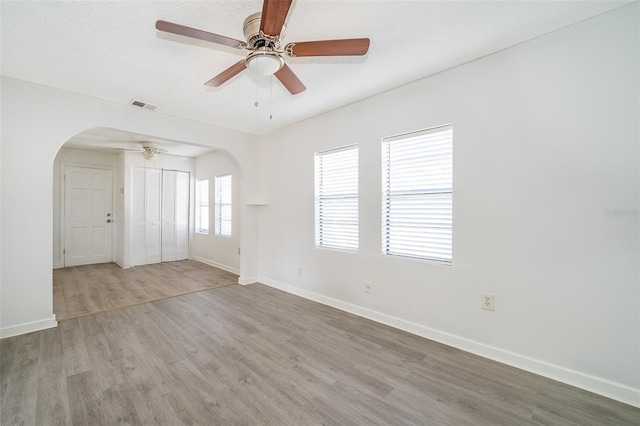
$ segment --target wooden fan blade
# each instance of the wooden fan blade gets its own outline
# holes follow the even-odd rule
[[[325,40],[289,43],[286,48],[286,53],[290,56],[300,57],[309,56],[359,56],[367,53],[370,43],[369,38],[358,38],[356,39],[347,39]]]
[[[297,94],[307,89],[304,85],[293,72],[285,63],[282,68],[274,74],[276,77],[292,95]]]
[[[264,0],[263,3],[260,26],[260,30],[264,33],[271,36],[278,36],[280,35],[286,19],[289,10],[293,0]]]
[[[246,47],[245,42],[224,36],[197,29],[166,21],[158,20],[155,25],[156,29],[162,31],[193,38],[207,41],[232,47],[237,48],[242,48]]]
[[[246,64],[244,59],[243,59],[225,70],[204,84],[207,86],[214,87],[218,87],[231,78],[245,69],[246,69]]]

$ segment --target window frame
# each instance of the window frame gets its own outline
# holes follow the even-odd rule
[[[216,236],[232,237],[233,231],[233,181],[231,172],[215,176],[214,200],[214,232]],[[228,193],[221,193],[228,190]],[[229,180],[228,184],[224,181]],[[225,208],[228,207],[228,212]]]
[[[359,147],[357,143],[333,149],[319,151],[314,154],[314,192],[315,232],[314,239],[316,248],[343,251],[355,252],[359,250]],[[335,184],[336,179],[341,179],[342,188]],[[341,162],[346,162],[346,167],[339,168]]]
[[[383,256],[417,259],[451,266],[453,262],[453,124],[448,124],[383,138],[381,147],[382,177],[382,225],[381,246]]]
[[[195,232],[198,234],[208,235],[210,227],[209,200],[210,196],[209,185],[209,179],[207,178],[196,180],[196,221]],[[203,219],[206,219],[206,227],[203,227]],[[202,209],[206,207],[206,214],[203,215]],[[206,191],[202,186],[204,182],[206,186]],[[206,198],[202,196],[206,194]]]

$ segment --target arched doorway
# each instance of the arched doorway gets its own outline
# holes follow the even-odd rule
[[[257,197],[258,153],[254,148],[255,136],[240,132],[165,114],[132,108],[126,104],[98,99],[62,90],[10,78],[3,78],[2,139],[1,247],[0,292],[0,338],[55,327],[57,323],[53,310],[52,268],[53,264],[53,172],[54,158],[65,141],[87,129],[102,127],[125,130],[136,134],[161,135],[167,140],[180,141],[216,148],[229,154],[241,170],[242,198]],[[254,283],[258,276],[257,209],[241,199],[242,247],[239,283]]]
[[[53,163],[53,264],[54,268],[53,293],[53,308],[58,320],[212,288],[237,282],[240,269],[242,171],[234,157],[222,150],[109,128],[92,128],[73,136],[59,150]],[[197,211],[196,187],[200,181],[212,180],[210,199],[214,200],[215,182],[220,175],[233,177],[232,229],[225,235],[200,232],[195,226]],[[135,272],[124,272],[119,269],[187,259],[184,263],[157,270],[137,268]],[[78,225],[77,211],[91,217],[98,217],[99,224],[88,230]],[[88,261],[78,263],[79,253],[88,249],[104,254],[99,257],[84,256]],[[141,291],[130,282],[139,283],[147,280],[156,284]],[[158,149],[155,156],[139,148],[144,144]],[[182,242],[188,244],[167,255],[171,246]],[[205,271],[193,261],[212,266],[217,270]],[[197,278],[189,282],[178,278],[188,273]],[[77,268],[73,273],[62,269],[80,265],[93,265]],[[176,232],[179,223],[184,223],[185,233]],[[165,279],[158,281],[151,278],[160,273]],[[101,209],[99,213],[90,214],[93,208]],[[175,221],[181,212],[185,219]],[[96,181],[102,186],[93,189]],[[72,236],[79,234],[78,243]],[[176,202],[183,200],[180,208]]]

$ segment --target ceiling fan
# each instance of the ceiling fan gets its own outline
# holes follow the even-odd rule
[[[141,153],[146,160],[152,160],[156,158],[163,153],[167,153],[168,151],[162,148],[160,148],[158,143],[149,141],[140,141],[141,149],[134,150],[128,149],[124,149],[124,151],[129,151],[139,153]]]
[[[341,39],[298,42],[290,42],[283,46],[282,41],[285,31],[285,21],[293,0],[263,0],[262,11],[251,15],[245,19],[243,31],[247,42],[162,20],[156,21],[156,29],[166,32],[220,44],[250,51],[246,57],[209,80],[205,85],[213,87],[218,87],[248,67],[261,75],[274,75],[293,96],[307,89],[284,61],[283,55],[291,57],[324,56],[361,56],[367,53],[371,41],[367,38]]]

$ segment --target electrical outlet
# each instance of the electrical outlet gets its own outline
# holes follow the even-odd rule
[[[370,294],[372,294],[372,282],[370,281],[365,281],[365,290],[364,288],[365,293]]]
[[[481,293],[481,308],[487,310],[494,311],[495,309],[495,296],[492,294]]]

